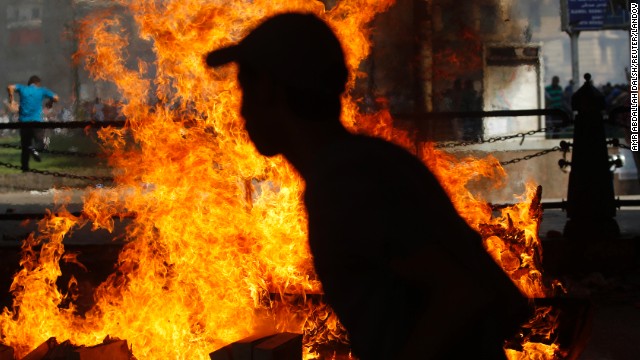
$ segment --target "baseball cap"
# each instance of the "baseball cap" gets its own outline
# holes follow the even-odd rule
[[[348,75],[341,45],[335,34],[327,24],[313,14],[295,13],[284,13],[269,18],[258,26],[237,44],[211,51],[206,55],[206,64],[211,67],[217,67],[232,62],[239,64],[240,68],[247,67],[256,72],[265,72],[284,85],[294,89],[305,90],[337,95],[343,92]]]

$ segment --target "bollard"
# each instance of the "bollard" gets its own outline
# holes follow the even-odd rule
[[[569,239],[584,240],[597,240],[617,238],[620,234],[620,229],[615,219],[616,211],[613,183],[613,173],[610,168],[604,124],[602,113],[605,108],[604,96],[591,83],[591,74],[585,74],[585,84],[573,94],[571,101],[572,110],[577,112],[574,125],[573,148],[568,188],[568,195],[566,207],[568,220],[564,229],[564,236]]]

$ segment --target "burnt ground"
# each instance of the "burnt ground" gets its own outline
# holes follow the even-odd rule
[[[637,360],[640,356],[640,276],[640,207],[619,209],[616,218],[621,230],[621,237],[614,239],[602,239],[598,241],[570,241],[562,237],[562,231],[566,222],[566,214],[558,209],[545,209],[540,231],[543,242],[545,278],[560,280],[567,291],[562,303],[569,304],[589,305],[588,321],[582,321],[587,336],[580,346],[582,350],[577,360]],[[115,235],[104,232],[92,232],[88,229],[80,229],[64,241],[66,249],[79,253],[78,260],[86,266],[86,271],[77,265],[61,263],[64,275],[57,282],[64,289],[72,273],[78,280],[80,296],[78,304],[81,311],[89,308],[92,304],[91,289],[112,273],[119,251],[123,244],[117,238],[126,224],[120,221]],[[21,240],[36,229],[36,221],[2,220],[0,224],[0,303],[2,307],[11,305],[11,298],[8,292],[13,276],[18,269]],[[0,194],[0,214],[44,213],[45,209],[53,208],[54,191],[15,191]],[[82,193],[76,190],[69,193],[72,199],[69,211],[80,211]]]

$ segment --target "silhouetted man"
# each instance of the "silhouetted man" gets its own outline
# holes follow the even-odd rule
[[[361,359],[458,359],[466,351],[476,359],[505,359],[502,347],[504,340],[515,332],[528,314],[527,302],[507,277],[482,248],[480,237],[459,217],[437,180],[419,160],[403,149],[379,139],[351,134],[340,123],[341,104],[340,97],[345,89],[347,71],[340,43],[327,25],[311,14],[282,14],[266,20],[238,44],[209,53],[206,59],[208,66],[218,66],[231,62],[239,63],[238,77],[243,93],[241,112],[249,136],[260,153],[266,156],[283,154],[307,181],[304,200],[308,213],[309,244],[314,258],[315,269],[322,282],[326,298],[349,333],[353,353]]]
[[[15,84],[7,86],[9,102],[13,107],[14,93],[18,93],[20,97],[19,108],[19,122],[42,122],[43,102],[47,100],[46,107],[51,107],[53,102],[58,102],[58,96],[49,89],[41,86],[41,79],[34,75],[29,78],[27,86],[20,84]],[[37,161],[41,161],[38,151],[44,148],[44,130],[41,128],[25,128],[20,128],[21,144],[21,167],[23,171],[29,171],[29,160],[30,154]]]

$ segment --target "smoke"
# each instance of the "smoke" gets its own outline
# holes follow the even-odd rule
[[[471,2],[448,0],[417,1],[413,0],[398,0],[395,6],[377,17],[374,28],[374,49],[363,70],[370,75],[360,83],[360,89],[368,107],[373,99],[380,97],[387,98],[392,113],[401,114],[446,110],[442,105],[443,95],[452,88],[456,79],[473,83],[476,91],[481,92],[483,69],[483,46],[489,43],[521,43],[527,40],[523,24],[514,17],[516,6],[511,0],[483,0]]]

